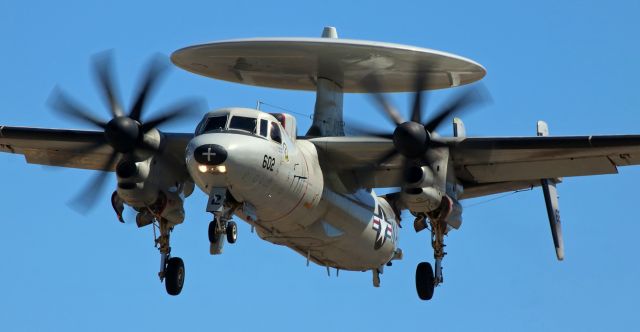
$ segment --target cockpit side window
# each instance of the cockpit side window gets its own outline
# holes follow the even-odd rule
[[[251,132],[249,133],[254,133],[256,132],[257,120],[256,118],[245,117],[241,116],[233,116],[231,119],[229,126],[229,129],[236,129]]]
[[[227,118],[227,116],[216,116],[214,117],[210,117],[206,119],[206,123],[202,129],[201,128],[200,133],[206,133],[219,130],[224,130],[226,126]]]
[[[269,124],[268,120],[265,119],[261,119],[260,122],[260,130],[259,135],[265,137],[267,137],[268,133],[268,124]]]
[[[278,143],[280,143],[282,142],[282,138],[280,128],[277,123],[273,122],[271,122],[271,127],[270,136],[272,140]]]

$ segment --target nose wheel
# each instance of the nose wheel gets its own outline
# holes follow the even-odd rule
[[[208,232],[208,236],[210,244],[210,251],[212,255],[221,254],[223,248],[224,242],[224,238],[230,244],[236,243],[238,234],[237,225],[234,221],[224,219],[216,216],[213,221],[209,222]]]
[[[218,243],[219,240],[220,242],[221,234],[221,224],[220,226],[217,218],[215,219],[209,223],[208,230],[208,236],[209,242],[213,244]]]
[[[237,225],[234,221],[231,221],[227,222],[226,230],[226,234],[227,242],[231,244],[234,244],[237,240]]]

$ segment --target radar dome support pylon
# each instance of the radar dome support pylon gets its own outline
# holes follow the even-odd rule
[[[320,60],[318,64],[319,71],[318,75],[315,79],[316,87],[316,99],[313,117],[313,122],[307,133],[307,136],[344,136],[343,105],[343,89],[341,85],[329,77],[330,75],[323,75],[323,73],[330,73],[335,70],[330,62]],[[322,34],[322,38],[338,38],[336,27],[325,27]]]

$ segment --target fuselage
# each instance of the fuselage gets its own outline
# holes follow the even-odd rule
[[[215,188],[225,188],[239,207],[234,212],[238,217],[254,226],[259,236],[264,240],[289,247],[315,263],[346,270],[370,270],[389,262],[397,251],[397,234],[398,227],[395,214],[384,198],[377,197],[372,190],[361,190],[348,194],[336,192],[325,184],[325,172],[321,166],[316,148],[312,143],[295,137],[295,123],[286,123],[287,118],[278,114],[279,119],[270,114],[251,109],[231,108],[208,113],[198,127],[196,135],[187,147],[186,156],[188,170],[196,184],[207,195]]]

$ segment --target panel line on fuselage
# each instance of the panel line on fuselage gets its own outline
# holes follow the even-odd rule
[[[309,183],[305,177],[304,182],[304,191],[301,196],[300,194],[300,198],[298,201],[291,209],[281,216],[275,218],[271,220],[264,220],[264,222],[272,222],[285,218],[290,214],[297,208],[301,205],[300,204],[305,197],[306,194],[308,189]],[[308,163],[304,154],[305,153],[300,153],[301,156],[304,162],[307,173],[308,176],[309,174],[309,170]],[[295,144],[297,143],[292,143]]]

